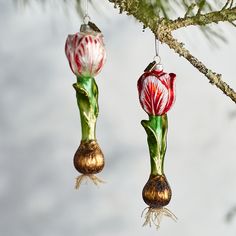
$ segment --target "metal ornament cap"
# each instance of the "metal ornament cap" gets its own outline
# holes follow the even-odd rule
[[[162,73],[163,69],[163,65],[161,64],[156,64],[154,70],[157,71],[161,71]]]

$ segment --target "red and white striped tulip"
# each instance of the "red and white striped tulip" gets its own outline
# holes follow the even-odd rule
[[[149,71],[151,72],[146,72],[139,78],[138,82],[138,86],[139,98],[142,108],[150,115],[160,116],[168,112],[172,106],[174,102],[175,98],[175,82],[176,76],[173,72],[169,74],[164,72],[160,69],[155,70]]]
[[[98,32],[91,31],[87,32],[79,32],[73,35],[68,35],[65,46],[65,52],[69,62],[71,69],[76,76],[93,77],[97,75],[101,70],[105,62],[106,58],[106,53],[103,40],[103,35]]]

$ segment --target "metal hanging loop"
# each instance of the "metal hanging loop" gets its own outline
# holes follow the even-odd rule
[[[90,22],[90,18],[89,15],[84,15],[83,20],[84,24],[86,24],[86,25]]]
[[[161,62],[161,57],[159,55],[155,55],[157,56],[154,56],[153,61],[157,62],[156,63],[156,64],[160,64]]]

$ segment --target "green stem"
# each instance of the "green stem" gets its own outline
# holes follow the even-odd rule
[[[147,140],[149,148],[151,167],[151,174],[154,175],[163,175],[164,173],[164,160],[167,144],[167,138],[168,122],[167,115],[165,114],[161,116],[149,116],[149,120],[143,120],[141,123],[145,129],[145,130],[147,134]]]
[[[80,112],[81,123],[82,137],[82,141],[96,140],[96,122],[98,115],[99,111],[98,104],[98,88],[94,78],[88,77],[77,77],[77,83],[73,84],[74,89],[75,88],[76,92],[77,102]]]

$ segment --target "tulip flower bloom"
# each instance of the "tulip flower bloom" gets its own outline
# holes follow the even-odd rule
[[[169,203],[171,199],[172,193],[170,186],[164,173],[164,161],[167,145],[167,134],[168,124],[167,113],[173,105],[175,98],[175,91],[174,87],[175,83],[176,75],[172,73],[168,74],[163,71],[160,64],[157,64],[153,70],[149,71],[145,71],[138,81],[138,87],[139,99],[142,107],[149,116],[149,120],[142,120],[141,122],[147,134],[147,139],[149,148],[151,169],[149,178],[143,189],[142,194],[144,202],[149,206],[145,214],[145,220],[144,225],[149,225],[153,222],[158,228],[163,214],[175,220],[178,218],[169,210],[166,207]]]
[[[172,106],[174,102],[175,98],[175,93],[174,84],[176,77],[176,75],[172,73],[168,74],[164,72],[161,70],[153,70],[149,72],[146,72],[142,75],[138,81],[138,86],[139,98],[142,108],[150,115],[158,115],[160,116],[168,112]]]
[[[99,111],[98,104],[98,87],[94,78],[99,73],[103,66],[106,58],[106,54],[104,46],[102,34],[92,21],[82,25],[81,26],[80,32],[72,35],[68,35],[65,45],[65,52],[71,69],[77,78],[77,82],[72,85],[76,91],[77,103],[80,111],[81,131],[82,133],[81,142],[74,156],[74,168],[82,174],[76,179],[76,188],[79,188],[82,181],[87,177],[91,179],[95,185],[102,182],[95,174],[99,173],[104,167],[105,162],[104,160],[104,156],[96,138],[96,123]]]
[[[101,70],[105,62],[106,58],[106,54],[104,46],[103,37],[100,32],[90,31],[92,32],[79,32],[73,35],[68,35],[65,46],[65,50],[71,69],[76,76],[89,77],[93,77],[97,75]]]

